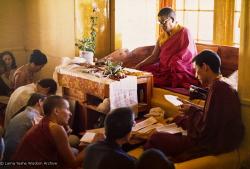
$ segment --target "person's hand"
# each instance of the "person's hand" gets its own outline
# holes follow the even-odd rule
[[[179,112],[187,113],[189,110],[191,106],[191,104],[187,103],[185,103],[179,106]]]
[[[180,98],[177,99],[183,103],[183,104],[179,106],[179,112],[182,113],[187,113],[189,110],[192,104],[188,101]]]

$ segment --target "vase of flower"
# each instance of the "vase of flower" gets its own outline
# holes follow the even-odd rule
[[[85,58],[87,63],[88,63],[92,64],[94,60],[94,56],[96,45],[96,39],[97,27],[96,29],[97,24],[97,20],[98,18],[97,13],[97,9],[98,8],[94,7],[92,13],[90,17],[90,36],[87,37],[83,36],[82,39],[78,39],[76,43],[74,44],[78,47],[79,51],[79,56]]]
[[[93,64],[94,60],[94,53],[91,51],[85,51],[79,50],[79,57],[84,58],[86,61],[86,63],[91,64]]]

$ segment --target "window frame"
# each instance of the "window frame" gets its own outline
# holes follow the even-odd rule
[[[239,18],[239,20],[236,20],[236,16],[237,12],[239,15],[240,16],[241,11],[241,10],[236,9],[236,1],[238,0],[235,0],[234,15],[234,22],[237,22],[233,24],[237,24],[239,28],[240,24],[239,26],[240,22],[239,24],[240,20],[240,17]],[[233,45],[235,46],[239,46],[240,45],[240,41],[238,42],[235,41],[235,30],[233,30]],[[239,3],[241,7],[242,0],[239,0]],[[235,28],[236,27],[232,28],[235,29]]]
[[[197,27],[196,37],[194,37],[195,42],[199,42],[200,43],[204,42],[207,43],[211,43],[212,45],[213,41],[213,35],[212,36],[212,40],[209,40],[199,39],[199,15],[200,17],[199,13],[202,12],[212,12],[214,16],[214,8],[213,10],[209,10],[208,8],[208,10],[200,9],[200,0],[198,0],[198,8],[197,10],[191,9],[186,9],[185,4],[186,4],[186,0],[182,0],[183,2],[183,9],[177,9],[176,7],[175,11],[178,12],[183,12],[183,17],[182,15],[183,21],[183,25],[186,26],[184,25],[185,21],[185,12],[196,12],[199,14],[195,17],[197,17],[197,23],[196,27]],[[214,30],[215,29],[211,30],[214,31]],[[213,32],[211,33],[213,34]],[[213,21],[214,23],[214,20]]]

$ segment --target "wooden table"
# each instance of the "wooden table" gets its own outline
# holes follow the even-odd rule
[[[63,95],[65,98],[75,100],[79,105],[81,107],[80,110],[83,115],[84,127],[85,129],[89,129],[88,120],[88,109],[92,110],[97,111],[97,104],[102,102],[105,98],[109,98],[109,83],[104,81],[98,82],[91,80],[91,78],[77,77],[76,77],[72,75],[60,73],[57,73],[58,77],[58,82],[59,84],[62,88]],[[137,97],[139,98],[138,105],[138,112],[142,112],[147,111],[149,110],[151,106],[151,102],[153,83],[153,76],[152,74],[147,72],[143,72],[143,75],[137,77],[137,83],[139,91],[140,96]],[[93,78],[97,78],[98,77],[93,77]],[[92,101],[95,100],[94,102]]]

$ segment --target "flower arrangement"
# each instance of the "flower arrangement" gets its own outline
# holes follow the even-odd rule
[[[92,11],[92,13],[90,17],[90,36],[88,37],[84,37],[83,35],[82,39],[78,39],[77,43],[75,43],[75,46],[77,46],[79,50],[85,51],[89,51],[95,53],[96,43],[96,36],[97,30],[96,25],[97,27],[97,22],[98,18],[97,13],[98,12],[96,7],[94,7]]]
[[[105,63],[105,69],[103,73],[105,75],[109,77],[110,78],[117,79],[121,79],[126,77],[126,73],[125,75],[126,72],[122,66],[122,63],[116,63],[109,60],[108,59]]]

